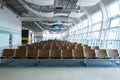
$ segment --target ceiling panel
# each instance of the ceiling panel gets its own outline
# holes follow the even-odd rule
[[[78,16],[77,14],[73,14],[73,16],[76,16],[71,18],[70,19],[74,20],[71,22],[75,22],[74,21],[78,23],[79,22],[77,18],[80,17],[82,21],[84,19],[88,17],[86,15],[80,16],[82,14],[80,13],[85,13],[82,9],[82,8],[87,9],[87,11],[91,14],[95,13],[96,11],[100,10],[100,6],[98,4],[90,6],[84,7],[86,6],[82,7],[78,5],[75,4],[80,0],[77,0],[43,0],[43,3],[42,1],[41,3],[42,0],[35,0],[37,2],[31,2],[29,1],[34,1],[32,0],[1,0],[3,4],[15,13],[21,17],[21,21],[24,17],[24,19],[32,19],[31,21],[27,20],[23,22],[23,27],[28,28],[34,31],[35,32],[42,31],[42,28],[41,30],[40,26],[45,29],[49,29],[50,30],[49,27],[51,26],[43,24],[41,22],[42,20],[41,19],[47,23],[50,23],[60,21],[65,23],[62,24],[67,24],[62,26],[64,27],[63,28],[69,27],[67,25],[70,15],[71,17],[71,12],[78,13]],[[101,0],[103,1],[105,5],[107,5],[116,0]],[[101,1],[99,0],[81,0],[82,1],[87,1],[86,3],[90,4],[89,3],[88,1]],[[36,19],[38,19],[37,22],[38,24],[39,22],[39,26],[34,23]],[[47,3],[45,2],[50,1],[52,2]],[[59,30],[62,31],[67,31],[65,30]],[[56,30],[52,30],[50,31],[55,31]],[[31,9],[27,8],[30,7]],[[25,2],[26,1],[27,1],[29,2]],[[25,6],[27,5],[28,7]],[[46,5],[48,6],[45,6]],[[32,9],[34,10],[31,10]],[[73,23],[72,24],[73,26]]]

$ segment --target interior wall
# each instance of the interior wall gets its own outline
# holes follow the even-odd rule
[[[16,14],[15,14],[7,8],[5,7],[1,8],[0,9],[0,47],[10,46],[9,45],[9,35],[12,34],[12,44],[15,45],[21,44],[21,27],[22,29],[21,25],[21,21],[19,17],[18,18]]]

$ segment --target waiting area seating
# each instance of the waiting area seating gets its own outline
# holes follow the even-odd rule
[[[18,46],[18,48],[16,49],[4,49],[1,57],[1,60],[6,60],[17,59],[15,60],[20,59],[22,60],[27,59],[35,59],[41,61],[41,59],[46,59],[50,60],[54,59],[59,60],[67,60],[65,59],[69,60],[69,59],[81,61],[79,60],[115,60],[115,61],[120,59],[119,54],[117,49],[100,49],[99,46],[89,46],[86,44],[84,45],[80,43],[73,43],[66,41],[48,40],[50,41],[43,41],[39,43],[28,44],[23,46]],[[82,61],[85,63],[87,62]]]

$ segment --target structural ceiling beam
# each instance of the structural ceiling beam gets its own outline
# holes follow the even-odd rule
[[[72,22],[73,20],[72,19],[64,18],[49,18],[37,17],[33,18],[35,17],[21,17],[21,21],[59,21]]]

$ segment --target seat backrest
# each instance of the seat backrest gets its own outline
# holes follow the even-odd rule
[[[84,48],[82,49],[89,50],[87,49],[91,50],[91,46],[89,46],[86,45],[82,47]]]
[[[49,45],[45,45],[44,47],[43,45],[43,49],[50,49],[50,46]]]
[[[89,57],[87,58],[91,57],[89,58],[94,57],[95,57],[95,50],[89,49],[84,49],[84,57]]]
[[[83,50],[84,49],[75,49],[74,52],[74,57],[84,57]]]
[[[26,49],[31,50],[36,48],[32,45],[26,47],[28,48]]]
[[[96,56],[101,58],[104,57],[102,58],[107,57],[107,54],[105,49],[98,49],[100,50],[95,50]]]
[[[99,46],[91,46],[91,49],[99,49]]]
[[[26,46],[18,46],[18,49],[26,51]]]
[[[73,57],[72,54],[72,49],[63,49],[62,52],[62,57],[65,58],[69,58]]]
[[[15,52],[15,49],[3,49],[2,56],[3,57],[13,57]]]
[[[67,46],[60,46],[60,49],[67,49]]]
[[[37,56],[42,57],[49,57],[49,49],[39,49],[39,55]]]
[[[83,48],[81,44],[76,44],[75,47],[75,49],[79,49]]]
[[[108,48],[107,53],[110,57],[119,57],[119,54],[117,49],[109,49]]]
[[[26,51],[20,49],[16,49],[15,53],[15,57],[25,57],[26,55]]]
[[[68,48],[66,49],[74,49],[75,47],[71,45],[66,47]]]
[[[86,44],[81,45],[84,47],[85,47],[89,46]]]
[[[75,49],[83,49],[83,47],[82,46],[79,46],[75,47]]]
[[[40,49],[44,48],[40,45],[36,46],[35,45],[35,49]]]
[[[57,57],[55,58],[60,57],[61,57],[61,51],[58,49],[50,49],[50,57]]]
[[[33,50],[28,50],[27,55],[27,57],[37,57],[38,55],[38,50],[32,49]]]
[[[50,49],[59,49],[59,46],[51,46]]]

